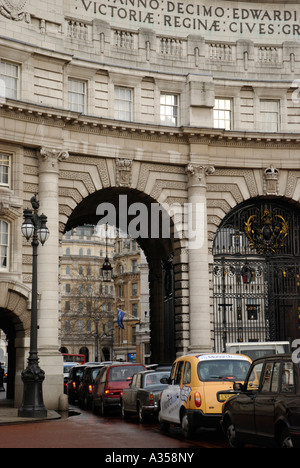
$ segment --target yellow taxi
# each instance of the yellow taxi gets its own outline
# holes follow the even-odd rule
[[[173,365],[168,383],[168,387],[162,392],[160,400],[159,420],[162,430],[168,430],[170,424],[180,425],[186,438],[190,438],[196,428],[219,428],[222,414],[222,405],[232,394],[234,382],[244,382],[252,361],[249,357],[235,354],[211,353],[213,354],[198,354],[183,356],[177,359]]]

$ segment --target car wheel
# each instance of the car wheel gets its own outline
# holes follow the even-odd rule
[[[280,439],[280,448],[294,448],[292,439],[289,432],[287,428],[285,428],[282,433]]]
[[[125,409],[125,404],[123,400],[122,399],[121,405],[121,409],[122,419],[124,420],[128,419],[129,415],[127,411]]]
[[[160,426],[160,430],[163,432],[168,432],[170,428],[170,424],[164,421],[161,417],[161,412],[160,414],[159,412],[158,419]]]
[[[194,429],[189,420],[187,412],[186,411],[183,413],[181,425],[183,432],[185,438],[188,439],[192,438],[192,437],[194,433]]]
[[[226,436],[228,444],[230,448],[241,448],[242,446],[243,445],[239,443],[236,436],[236,432],[234,424],[230,421],[228,421],[228,423],[226,427]]]
[[[92,405],[92,410],[93,414],[98,415],[99,413],[99,408],[95,403],[93,400]]]
[[[88,410],[89,408],[89,401],[87,396],[85,395],[82,402],[82,407],[84,410]]]
[[[142,424],[145,422],[145,416],[143,410],[143,409],[140,403],[138,403],[138,415],[139,423]]]
[[[104,404],[103,400],[101,400],[100,407],[100,413],[102,417],[108,416],[107,415],[108,412]]]

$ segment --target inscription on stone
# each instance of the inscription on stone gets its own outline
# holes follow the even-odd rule
[[[279,6],[265,5],[263,3],[249,4],[234,2],[219,2],[215,4],[208,2],[204,4],[199,3],[195,0],[188,1],[164,0],[105,0],[100,1],[88,0],[74,0],[76,4],[76,11],[80,10],[92,17],[112,23],[122,22],[123,28],[125,21],[128,26],[161,28],[166,29],[181,30],[188,34],[195,33],[218,33],[222,35],[245,37],[249,38],[253,37],[280,36],[282,40],[299,38],[300,33],[300,9],[287,8],[283,3],[281,9]]]

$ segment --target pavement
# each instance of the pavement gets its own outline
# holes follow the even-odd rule
[[[6,399],[6,392],[0,392],[0,426],[3,425],[19,424],[24,423],[51,420],[61,419],[62,415],[54,411],[50,410],[47,411],[47,417],[43,418],[24,418],[18,416],[18,408],[14,408],[14,401]]]

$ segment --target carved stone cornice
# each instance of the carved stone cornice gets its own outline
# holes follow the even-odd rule
[[[199,144],[210,146],[236,147],[243,148],[280,148],[299,149],[300,141],[300,133],[291,133],[271,134],[258,132],[232,131],[226,131],[219,129],[215,129],[187,127],[164,127],[160,125],[145,124],[138,122],[122,122],[90,116],[84,116],[54,108],[50,109],[45,107],[33,104],[18,102],[11,100],[5,100],[5,102],[0,102],[0,115],[17,120],[28,121],[32,123],[41,124],[49,126],[58,127],[62,130],[65,128],[74,131],[95,134],[107,135],[131,139],[136,138],[143,140],[180,142],[192,145]]]

